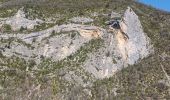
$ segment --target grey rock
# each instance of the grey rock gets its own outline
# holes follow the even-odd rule
[[[89,23],[95,21],[93,19],[84,17],[74,17],[70,19],[71,22],[78,23]]]
[[[137,16],[129,6],[128,9],[125,11],[123,19],[120,23],[120,28],[122,29],[117,29],[111,28],[113,32],[114,33],[105,33],[102,38],[104,41],[104,47],[102,47],[96,52],[89,54],[89,59],[85,61],[85,69],[89,72],[93,74],[96,78],[104,78],[112,76],[115,72],[129,65],[129,64],[132,65],[139,61],[138,60],[148,56],[151,52],[153,52],[152,46],[150,45],[150,41],[146,34],[143,31],[140,21]],[[109,55],[107,54],[109,51]],[[117,61],[116,62],[116,63],[113,62]]]
[[[75,53],[88,42],[93,39],[100,38],[104,41],[102,46],[98,50],[94,52],[88,53],[88,57],[83,64],[83,69],[89,73],[92,73],[93,76],[98,79],[112,76],[116,71],[120,70],[124,67],[135,64],[138,60],[148,56],[149,54],[153,52],[152,45],[150,45],[150,40],[147,36],[143,31],[142,26],[138,17],[132,9],[129,7],[125,12],[123,17],[119,24],[120,24],[120,29],[115,28],[111,27],[112,32],[109,32],[105,29],[96,26],[77,24],[69,23],[71,24],[64,24],[59,26],[57,25],[52,27],[48,29],[37,32],[33,32],[29,34],[0,34],[0,37],[3,38],[8,39],[12,37],[22,40],[25,43],[14,42],[11,47],[12,48],[2,53],[6,56],[10,56],[15,55],[27,59],[34,59],[39,64],[41,60],[41,56],[47,58],[51,58],[55,61],[60,61],[65,58]],[[84,84],[81,78],[75,75],[71,75],[74,77],[68,76],[65,80],[69,80],[80,81],[79,84]],[[73,32],[77,32],[74,38],[69,35]],[[51,37],[53,31],[60,34]],[[24,44],[28,44],[34,47],[32,49]],[[36,39],[36,41],[33,40]]]
[[[25,13],[23,12],[23,8],[19,9],[18,11],[14,16],[7,18],[1,20],[1,25],[0,26],[4,25],[2,24],[7,24],[11,26],[12,30],[16,31],[21,29],[21,27],[26,28],[29,30],[34,29],[34,26],[38,25],[42,23],[43,23],[43,21],[39,19],[34,20],[30,20],[25,18]],[[5,21],[2,21],[3,20]]]

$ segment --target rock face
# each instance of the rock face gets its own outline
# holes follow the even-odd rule
[[[86,38],[91,38],[95,37],[96,38],[100,38],[102,34],[101,35],[100,30],[96,29],[97,30],[79,30],[80,35]]]
[[[89,23],[95,21],[93,19],[84,17],[73,17],[75,18],[71,18],[70,21],[76,23]]]
[[[122,55],[124,59],[127,64],[133,64],[141,58],[141,59],[147,56],[151,51],[151,46],[149,44],[149,39],[143,31],[142,26],[138,17],[130,7],[128,7],[120,24],[121,26],[121,30],[122,31],[118,32],[117,37],[119,43],[118,45]]]
[[[85,64],[87,70],[92,73],[97,78],[103,78],[111,76],[118,70],[119,70],[126,66],[135,64],[138,60],[143,58],[149,55],[152,50],[152,46],[150,46],[149,38],[147,36],[143,31],[140,21],[138,18],[138,17],[130,7],[129,6],[127,10],[126,10],[122,19],[120,22],[120,29],[115,29],[113,28],[111,29],[113,33],[114,34],[108,33],[104,35],[103,34],[104,44],[105,44],[104,48],[100,48],[98,52],[92,53],[94,54],[89,55],[89,59]]]
[[[112,98],[111,96],[119,95],[120,97],[127,93],[127,97],[129,97],[129,92],[123,89],[133,89],[132,94],[141,83],[135,84],[141,76],[141,71],[145,72],[149,66],[149,64],[159,60],[153,60],[152,56],[145,59],[139,64],[136,64],[142,59],[148,56],[153,50],[148,37],[144,32],[142,26],[138,17],[133,10],[129,7],[123,12],[119,13],[111,12],[110,9],[105,12],[101,6],[102,10],[95,15],[88,14],[94,12],[87,12],[87,17],[73,17],[73,19],[68,21],[68,18],[73,16],[63,15],[51,15],[43,13],[43,20],[48,16],[55,19],[56,23],[49,24],[46,19],[40,28],[38,26],[35,30],[13,31],[0,31],[0,76],[2,76],[0,82],[5,84],[3,85],[0,84],[0,89],[3,91],[9,90],[3,94],[6,98],[4,99],[11,99],[7,96],[17,96],[17,99],[25,99],[29,94],[36,98],[55,98],[53,94],[57,96],[57,100],[69,100],[90,99],[98,100],[109,99],[113,100],[118,97]],[[25,18],[25,14],[21,8],[14,16],[0,19],[0,24],[9,24],[13,30],[18,30],[22,27],[32,29],[34,25],[38,25],[37,21]],[[32,7],[28,9],[29,16],[35,11],[41,15],[36,8]],[[170,58],[165,54],[159,56],[165,61]],[[148,77],[153,75],[155,70],[149,70],[147,73],[152,72],[151,74],[147,74]],[[121,71],[119,71],[123,68],[134,64],[136,65]],[[28,97],[28,100],[33,99],[32,97]],[[146,85],[151,86],[150,82]],[[131,83],[133,84],[124,85],[127,83]],[[42,30],[43,26],[48,26],[43,29]],[[102,97],[107,95],[108,98]],[[150,59],[144,64],[146,60]],[[139,68],[141,64],[142,69]],[[156,81],[158,74],[156,74]],[[132,68],[136,66],[138,68]],[[109,12],[113,14],[108,14]],[[94,22],[90,21],[94,20]],[[158,64],[156,63],[152,65]],[[148,68],[152,69],[152,67]],[[154,81],[153,84],[155,86]]]
[[[82,47],[86,44],[93,39],[99,39],[103,40],[103,44],[97,51],[93,52],[87,54],[88,58],[84,61],[82,65],[85,70],[93,75],[97,79],[109,77],[113,75],[117,71],[121,69],[126,66],[135,64],[138,60],[143,58],[149,55],[151,51],[151,47],[149,43],[149,39],[143,31],[140,21],[138,17],[129,6],[127,10],[126,10],[122,19],[120,22],[120,28],[113,28],[109,29],[113,32],[108,32],[108,30],[96,26],[77,24],[69,23],[71,24],[64,24],[59,26],[57,25],[48,29],[37,32],[35,32],[28,34],[18,34],[14,35],[8,34],[4,34],[0,35],[3,39],[10,39],[11,37],[16,38],[23,42],[16,42],[11,43],[11,49],[8,49],[3,52],[3,55],[7,56],[11,56],[13,55],[18,56],[22,58],[29,59],[34,59],[37,63],[41,63],[40,62],[41,55],[46,58],[50,58],[55,61],[60,61],[65,58],[77,52]],[[17,14],[11,18],[6,21],[6,23],[12,26],[13,30],[17,30],[22,26],[31,29],[38,23],[34,20],[29,20],[24,18],[25,16],[23,11],[19,10]],[[79,19],[74,18],[74,20],[79,21]],[[85,18],[80,20],[86,20]],[[27,46],[23,45],[27,43]]]
[[[51,58],[55,61],[58,61],[63,59],[73,54],[83,46],[84,46],[84,44],[89,42],[91,39],[96,38],[100,38],[103,34],[103,29],[100,28],[95,26],[91,26],[76,24],[70,24],[64,25],[64,24],[59,26],[57,25],[55,26],[46,30],[41,31],[37,32],[33,32],[29,34],[18,34],[14,35],[8,34],[4,34],[0,35],[3,39],[7,39],[14,38],[18,39],[29,45],[31,45],[31,47],[21,44],[23,43],[14,42],[9,45],[11,45],[11,49],[6,49],[3,53],[4,55],[9,57],[13,55],[14,55],[27,59],[35,59],[36,62],[39,63],[40,57],[43,56],[47,58]],[[52,34],[60,34],[58,35],[52,36]],[[32,46],[35,49],[31,49]]]
[[[23,8],[22,8],[20,9],[19,9],[17,13],[13,16],[9,18],[7,18],[5,19],[3,23],[2,21],[2,24],[7,24],[11,26],[12,30],[17,31],[18,29],[19,31],[21,27],[26,28],[29,30],[34,29],[34,26],[39,24],[42,23],[43,23],[43,21],[38,19],[32,20],[26,19],[25,16],[26,18],[24,11],[23,13]]]

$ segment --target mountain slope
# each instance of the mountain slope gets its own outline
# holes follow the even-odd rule
[[[1,10],[0,14],[1,18],[1,31],[0,36],[1,40],[0,65],[0,92],[1,90],[0,98],[5,99],[55,99],[66,100],[68,99],[79,100],[83,99],[88,100],[119,99],[117,100],[132,99],[169,99],[169,84],[170,47],[170,19],[170,13],[159,11],[155,9],[138,3],[131,0],[90,0],[42,0],[44,1],[38,0],[34,4],[32,0],[7,0],[8,1],[1,5]],[[25,13],[23,21],[18,19],[18,22],[27,26],[30,24],[25,24],[25,20],[29,22],[40,19],[42,23],[31,24],[34,28],[21,27],[17,30],[14,30],[15,25],[13,26],[8,23],[4,24],[4,20],[14,18],[19,9]],[[122,55],[128,55],[128,59],[124,67],[124,63],[119,67],[121,70],[115,72],[111,72],[111,75],[106,75],[111,71],[110,67],[114,65],[113,63],[122,62],[126,61],[122,56],[118,57],[121,51],[123,51]],[[121,29],[116,30],[108,26],[106,22],[115,19],[120,20]],[[132,43],[136,40],[137,44],[132,46],[130,43],[126,44],[125,38],[129,38]],[[130,50],[133,46],[136,50],[132,52],[125,53],[125,49]],[[153,44],[153,52],[148,55],[147,51]],[[129,5],[134,11],[126,10]],[[99,67],[105,61],[104,67]],[[2,47],[5,47],[5,53]],[[143,52],[139,51],[143,48]],[[101,71],[105,70],[105,74]],[[77,18],[77,21],[72,20]],[[122,41],[125,41],[122,46]],[[104,69],[109,67],[109,70]],[[110,78],[103,78],[107,76]],[[149,36],[150,40],[147,40]],[[123,27],[128,27],[127,29]],[[124,18],[125,24],[123,21]],[[142,26],[139,23],[141,22]]]

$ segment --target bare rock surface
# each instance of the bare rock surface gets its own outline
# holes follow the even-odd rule
[[[29,30],[34,29],[34,26],[39,25],[41,23],[43,23],[43,21],[39,19],[31,20],[30,20],[26,18],[24,17],[26,17],[24,11],[23,13],[23,8],[22,8],[20,9],[19,9],[17,13],[13,16],[8,18],[2,19],[1,20],[1,27],[3,24],[7,24],[11,26],[12,30],[16,31],[21,29],[22,28],[20,27],[25,28]]]
[[[123,49],[125,50],[122,53],[122,55],[126,55],[127,57],[124,56],[124,59],[125,57],[128,64],[133,64],[139,59],[141,59],[145,57],[150,53],[154,51],[151,50],[152,46],[148,43],[150,43],[150,41],[148,37],[144,32],[142,26],[138,17],[130,7],[129,6],[125,13],[122,21],[120,24],[121,24],[121,26],[123,33],[121,34],[125,35],[123,34],[127,35],[127,36],[123,44],[118,46],[121,46],[118,48]],[[119,40],[117,41],[121,42],[121,40]]]
[[[109,77],[113,75],[117,71],[121,69],[126,66],[135,64],[138,60],[148,56],[152,51],[152,46],[150,45],[150,41],[146,34],[143,31],[142,26],[138,17],[130,7],[125,11],[123,18],[120,22],[120,29],[111,28],[112,31],[110,32],[106,29],[96,26],[77,24],[70,23],[70,24],[57,25],[42,31],[34,32],[27,34],[17,33],[19,34],[0,34],[0,39],[5,39],[16,38],[17,41],[10,44],[10,49],[6,49],[2,53],[6,56],[10,56],[15,55],[22,58],[29,59],[34,59],[37,63],[41,63],[41,57],[50,58],[55,61],[60,61],[66,58],[71,55],[75,54],[80,48],[84,46],[92,40],[99,39],[103,40],[103,44],[98,50],[94,52],[88,53],[88,58],[84,61],[82,66],[87,72],[92,74],[95,78],[99,79]],[[10,24],[14,30],[18,29],[22,26],[32,29],[34,25],[37,25],[36,20],[32,21],[24,18],[24,14],[20,9],[14,17],[7,19],[6,23]],[[84,23],[93,21],[92,19],[75,17],[70,21],[76,22],[80,22]],[[70,76],[66,76],[66,79],[70,80]],[[81,80],[81,78],[75,78],[73,79]],[[5,45],[0,45],[2,48]],[[17,22],[13,22],[14,19]]]
[[[13,42],[11,45],[11,49],[7,49],[2,53],[6,56],[12,56],[14,53],[14,55],[19,54],[20,58],[22,56],[27,59],[35,57],[37,62],[39,63],[40,57],[41,56],[48,57],[46,58],[51,58],[55,61],[61,60],[74,53],[81,47],[92,39],[101,37],[103,34],[103,29],[95,26],[91,26],[76,24],[65,24],[67,25],[63,25],[59,26],[57,25],[51,28],[39,32],[35,32],[28,34],[4,34],[0,35],[1,38],[5,39],[16,38],[23,41],[24,44],[30,45],[30,47],[28,47],[23,44],[21,44],[17,42]],[[52,34],[56,34],[55,33],[60,35],[51,36]],[[32,48],[34,49],[29,49]]]
[[[120,23],[121,27],[121,29],[111,29],[113,30],[113,34],[109,33],[105,33],[107,34],[103,35],[104,43],[105,44],[103,48],[100,48],[98,52],[92,53],[93,54],[89,55],[89,58],[85,64],[87,70],[94,74],[95,77],[99,78],[103,78],[111,76],[118,70],[129,65],[132,65],[139,61],[138,60],[148,56],[151,52],[153,52],[151,44],[150,46],[150,41],[149,39],[143,31],[140,21],[137,16],[129,6],[128,9],[125,11],[124,16]]]
[[[93,19],[84,17],[74,17],[70,19],[71,22],[78,23],[89,23],[95,21]]]

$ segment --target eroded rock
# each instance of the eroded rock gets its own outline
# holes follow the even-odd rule
[[[138,17],[130,7],[128,7],[128,8],[125,12],[123,18],[120,22],[120,29],[114,28],[110,29],[112,30],[112,33],[108,33],[104,34],[102,38],[103,38],[104,42],[104,47],[102,47],[96,52],[89,55],[89,59],[85,62],[86,70],[93,74],[96,78],[103,78],[112,76],[115,72],[121,69],[126,66],[135,64],[138,60],[148,56],[151,52],[153,52],[152,46],[150,45],[150,41],[148,37],[144,32],[142,28],[142,26]]]
[[[63,59],[70,55],[75,53],[76,51],[80,49],[80,47],[84,46],[84,44],[89,42],[91,39],[96,38],[100,38],[103,34],[103,29],[100,28],[95,26],[91,26],[78,24],[64,24],[59,26],[57,25],[55,26],[46,30],[38,31],[40,32],[35,32],[28,34],[4,34],[0,35],[3,39],[7,39],[14,38],[21,40],[22,44],[14,41],[11,47],[13,48],[7,50],[4,52],[3,53],[4,55],[9,57],[13,55],[17,55],[17,53],[19,57],[23,57],[26,59],[32,58],[36,59],[37,63],[39,63],[41,55],[47,58],[51,58],[55,61],[58,61]],[[57,32],[55,33],[60,35],[51,36],[53,32]],[[27,46],[31,46],[32,47],[27,47]]]
[[[55,61],[60,61],[67,57],[76,53],[77,51],[91,40],[100,38],[103,42],[101,47],[94,52],[88,52],[87,57],[81,66],[89,73],[96,78],[104,78],[112,76],[115,72],[123,68],[128,66],[129,64],[132,65],[139,61],[138,60],[148,56],[152,51],[152,46],[150,45],[150,41],[146,34],[143,31],[142,26],[138,17],[130,7],[125,11],[123,18],[118,24],[120,24],[120,28],[113,28],[109,29],[113,31],[109,32],[105,29],[96,26],[77,24],[69,23],[71,24],[64,24],[59,26],[57,25],[48,29],[37,32],[33,32],[29,34],[13,34],[15,35],[7,34],[1,34],[0,37],[5,39],[16,38],[20,40],[20,42],[14,42],[11,47],[12,48],[7,50],[2,54],[9,56],[15,55],[27,59],[35,59],[39,64],[41,56],[46,58],[50,58]],[[24,15],[20,14],[15,16],[19,18],[24,17]]]
[[[124,60],[129,64],[133,64],[140,59],[141,59],[147,56],[151,51],[150,41],[148,37],[144,32],[142,26],[138,17],[130,7],[129,6],[125,13],[121,23],[120,22],[121,27],[121,31],[117,34],[120,35],[122,32],[122,36],[118,37],[119,44],[118,45],[122,52],[123,57],[127,59]],[[125,37],[125,39],[122,38]],[[128,39],[127,37],[128,35]]]
[[[17,13],[13,16],[8,18],[3,19],[3,22],[2,20],[1,25],[6,24],[10,25],[13,31],[16,31],[21,29],[22,28],[28,29],[29,30],[34,29],[34,26],[39,25],[41,23],[43,23],[43,21],[39,19],[31,20],[27,19],[23,10],[23,8],[19,9]]]

